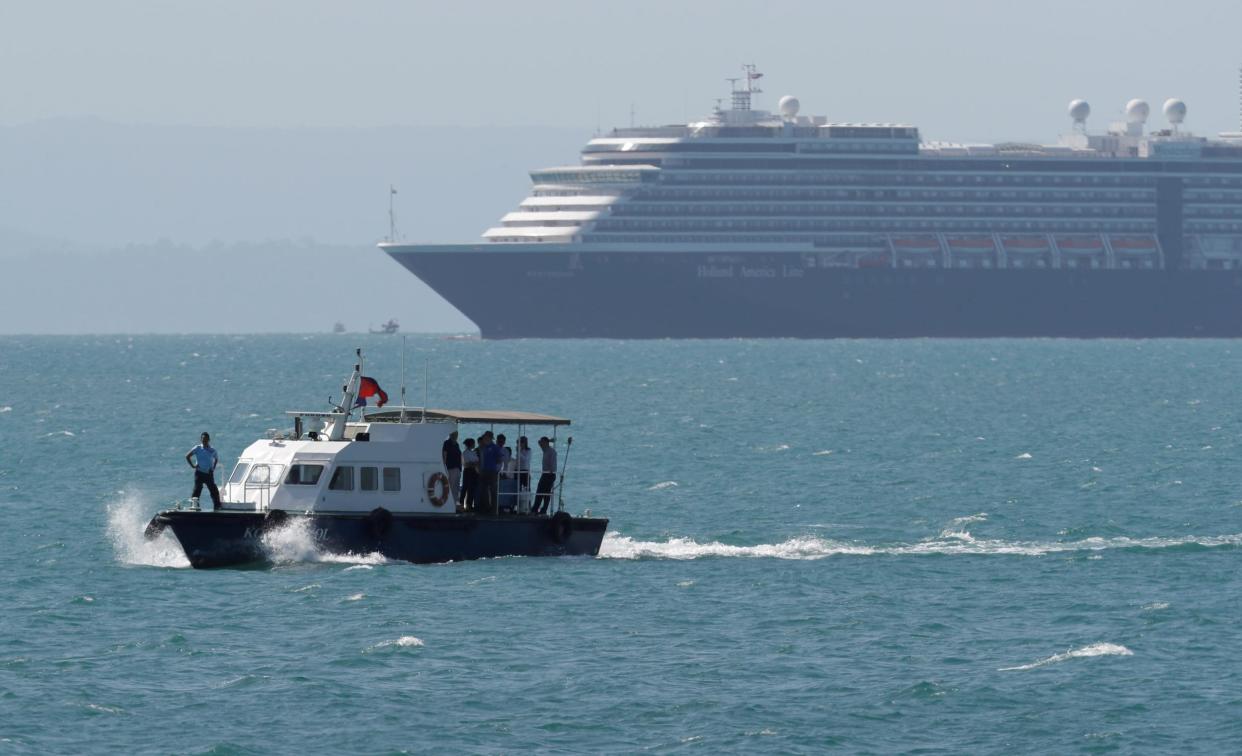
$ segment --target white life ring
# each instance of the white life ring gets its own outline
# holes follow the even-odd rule
[[[426,491],[427,497],[432,504],[437,507],[443,506],[448,499],[451,492],[448,477],[443,473],[437,472],[428,477]]]

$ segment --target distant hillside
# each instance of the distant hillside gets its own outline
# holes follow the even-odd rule
[[[397,185],[396,210],[400,237],[410,241],[471,242],[528,194],[531,168],[577,162],[577,152],[590,134],[582,129],[518,127],[502,128],[398,127],[367,129],[241,129],[120,125],[92,119],[60,119],[0,128],[0,333],[245,332],[328,331],[337,320],[357,331],[395,316],[405,331],[473,331],[471,322],[373,246],[388,233],[389,184]],[[345,295],[337,293],[342,276],[348,281]]]
[[[475,332],[473,324],[378,249],[370,245],[328,245],[279,241],[262,243],[189,246],[165,242],[103,250],[43,247],[0,255],[0,334],[328,332],[338,320],[355,332],[396,317],[406,332]]]
[[[115,124],[94,119],[56,119],[0,128],[0,225],[21,233],[107,246],[164,239],[188,243],[305,239],[334,244],[368,242],[387,235],[388,185],[396,184],[398,226],[408,239],[423,241],[472,241],[527,194],[531,168],[574,162],[590,132],[579,128],[509,127],[504,128],[394,127],[363,129],[279,129],[176,127]]]

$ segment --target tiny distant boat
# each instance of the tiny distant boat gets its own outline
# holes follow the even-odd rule
[[[346,328],[343,323],[338,321],[334,324],[333,329],[333,333],[340,334],[346,332]]]
[[[563,508],[563,466],[551,492],[549,514],[531,514],[532,491],[518,489],[517,475],[499,481],[498,509],[460,512],[455,505],[441,457],[443,441],[461,425],[506,426],[514,428],[514,440],[534,428],[554,438],[557,429],[569,426],[570,419],[519,411],[437,410],[404,406],[366,411],[364,397],[379,392],[381,408],[386,398],[372,379],[363,377],[361,354],[346,384],[341,404],[330,412],[292,411],[293,429],[287,433],[273,432],[245,449],[227,482],[220,486],[221,507],[216,511],[175,508],[156,513],[145,530],[150,539],[169,529],[195,568],[223,567],[267,561],[262,539],[269,531],[301,524],[318,549],[335,553],[379,553],[390,559],[431,563],[504,556],[597,555],[609,521],[605,518],[573,516]],[[304,430],[307,423],[321,422],[321,430]]]
[[[389,335],[397,333],[399,329],[399,323],[394,319],[389,319],[386,323],[382,324],[379,330],[369,329],[371,334],[382,334]]]

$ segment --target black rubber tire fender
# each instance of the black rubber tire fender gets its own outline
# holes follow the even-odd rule
[[[283,526],[288,520],[288,514],[285,510],[277,509],[271,509],[266,512],[263,518],[261,527],[264,532],[269,532]]]
[[[561,545],[565,544],[569,539],[572,534],[573,527],[572,518],[567,512],[561,511],[553,515],[549,522],[549,532],[552,539],[556,544]]]
[[[377,507],[368,514],[368,526],[372,537],[376,540],[381,540],[387,535],[391,528],[393,517],[392,513],[388,510],[382,507]]]

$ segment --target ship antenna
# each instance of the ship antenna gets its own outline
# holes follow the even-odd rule
[[[400,388],[401,398],[401,402],[400,423],[406,422],[406,346],[407,336],[403,334],[402,339],[401,364],[401,384]]]
[[[429,359],[424,362],[425,369],[424,388],[424,399],[422,411],[422,416],[423,422],[426,422],[426,412],[429,399]]]
[[[394,186],[390,184],[389,207],[388,211],[390,227],[388,241],[394,243],[397,241],[396,234],[394,198],[398,193]]]
[[[572,445],[573,437],[569,436],[567,440],[565,456],[562,465],[558,488],[558,511],[563,511],[564,507],[563,500],[563,488],[569,455]]]

